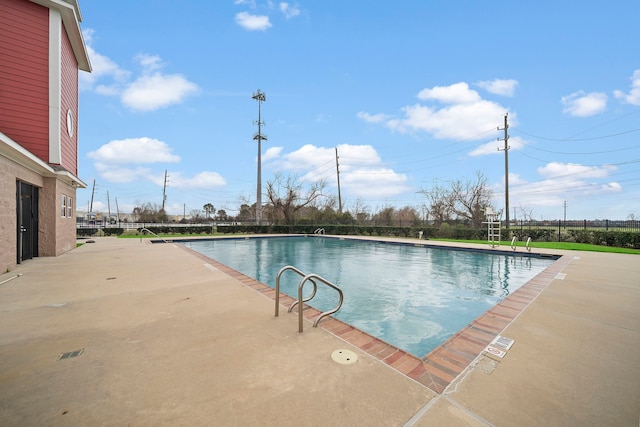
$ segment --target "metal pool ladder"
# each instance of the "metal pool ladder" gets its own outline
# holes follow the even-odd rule
[[[291,312],[296,305],[299,305],[298,316],[299,332],[303,332],[303,304],[311,300],[316,295],[317,289],[316,281],[320,282],[336,290],[339,295],[339,302],[337,306],[330,310],[320,313],[313,323],[313,327],[316,327],[321,319],[336,312],[341,308],[343,301],[343,292],[339,287],[320,276],[316,274],[306,274],[292,266],[284,266],[278,273],[276,277],[275,294],[275,316],[279,316],[280,277],[287,270],[293,271],[302,277],[302,278],[298,286],[298,299],[288,308],[288,312]],[[304,299],[302,295],[303,286],[309,280],[313,285],[313,292],[308,298]]]

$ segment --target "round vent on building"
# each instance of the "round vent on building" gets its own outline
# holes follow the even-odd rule
[[[67,131],[69,136],[72,137],[73,137],[74,131],[74,122],[73,115],[71,110],[68,110],[67,115]]]

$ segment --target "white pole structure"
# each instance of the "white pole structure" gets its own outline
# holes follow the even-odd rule
[[[508,175],[509,171],[508,162],[508,152],[510,148],[508,144],[509,137],[508,132],[509,125],[508,124],[508,113],[506,113],[504,117],[504,128],[497,128],[504,131],[504,138],[499,140],[504,140],[504,149],[497,148],[500,151],[505,151],[505,209],[506,231],[506,235],[508,239],[510,236],[510,227],[509,204],[509,184]]]
[[[262,140],[267,140],[266,136],[262,135],[261,130],[261,126],[264,124],[261,120],[261,103],[266,101],[266,95],[258,89],[252,96],[252,99],[258,100],[258,119],[257,123],[258,127],[258,132],[254,135],[253,139],[258,141],[257,175],[257,184],[256,207],[256,224],[261,226],[262,214],[261,173],[261,144]]]

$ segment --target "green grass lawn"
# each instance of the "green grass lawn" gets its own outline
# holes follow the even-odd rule
[[[529,246],[533,248],[549,249],[570,250],[590,251],[614,253],[635,254],[640,254],[640,249],[625,248],[578,243],[564,242],[536,242],[532,241]],[[467,243],[488,244],[487,240],[464,240],[442,239],[430,239],[436,241],[463,242]],[[499,245],[507,248],[511,247],[511,241],[501,241]],[[521,241],[515,243],[517,247],[525,247],[526,242],[519,242]]]

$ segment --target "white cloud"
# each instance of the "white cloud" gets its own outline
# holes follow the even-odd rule
[[[356,117],[368,123],[380,123],[385,121],[391,118],[389,115],[381,113],[376,114],[372,114],[365,112],[357,112]]]
[[[165,142],[146,137],[118,140],[114,140],[102,146],[98,150],[88,153],[88,157],[95,160],[95,169],[103,180],[113,183],[122,183],[139,182],[143,180],[151,182],[160,187],[164,186],[164,174],[141,165],[157,163],[175,163],[181,160],[179,156],[172,154],[171,149]],[[217,172],[203,171],[191,177],[186,177],[180,172],[170,172],[170,187],[178,189],[210,189],[223,187],[227,184],[224,178]]]
[[[299,172],[307,170],[310,177],[322,176],[335,174],[335,160],[336,152],[335,148],[317,147],[311,144],[306,144],[295,151],[282,155],[274,165],[275,169],[288,170]],[[379,165],[381,161],[379,156],[375,149],[369,145],[352,145],[344,144],[338,146],[338,154],[340,159],[345,159],[340,163],[344,163],[341,169],[346,170],[352,167],[348,164],[356,164],[360,167],[365,166]]]
[[[184,177],[181,172],[169,172],[170,180],[170,187],[177,189],[200,189],[204,190],[224,187],[227,184],[226,181],[219,173],[210,171],[203,171],[191,177]],[[154,181],[157,185],[162,186],[164,178]]]
[[[518,84],[517,80],[511,79],[496,79],[488,81],[481,81],[476,83],[477,85],[491,93],[498,95],[510,97],[514,95],[515,89]]]
[[[402,109],[405,114],[405,118],[388,120],[386,125],[393,130],[401,132],[424,132],[432,134],[435,138],[448,139],[477,139],[489,129],[493,129],[500,122],[500,117],[504,115],[505,108],[495,103],[484,100],[480,100],[474,103],[465,103],[438,109],[417,104],[412,106],[407,106]],[[515,115],[511,114],[512,124],[515,120]]]
[[[335,150],[330,148],[319,147],[309,144],[301,146],[298,150],[282,155],[277,164],[277,167],[281,169],[294,171],[298,172],[303,171],[307,171],[316,169],[325,165],[333,160],[335,167]]]
[[[470,104],[475,103],[481,100],[480,96],[476,91],[469,89],[468,83],[461,82],[448,86],[437,86],[433,88],[426,88],[419,92],[418,98],[422,100],[435,100],[445,104]]]
[[[122,90],[123,89],[116,84],[108,85],[104,85],[100,84],[95,87],[95,92],[101,95],[110,96],[117,96]]]
[[[261,157],[262,162],[267,162],[273,159],[274,159],[278,158],[283,149],[283,147],[269,147]]]
[[[342,144],[337,146],[339,157],[345,168],[352,168],[361,167],[376,166],[381,164],[381,159],[375,148],[369,145],[354,145]]]
[[[493,154],[497,154],[504,155],[504,141],[498,141],[494,140],[483,144],[477,147],[468,154],[473,157],[477,156]],[[524,142],[518,139],[514,139],[510,138],[508,144],[510,150],[521,150],[525,146]]]
[[[139,164],[165,162],[180,162],[180,157],[171,153],[171,149],[165,142],[146,137],[132,138],[120,140],[113,140],[102,146],[98,150],[87,153],[87,156],[99,163],[104,164]]]
[[[567,163],[551,162],[544,166],[537,169],[538,173],[545,178],[566,178],[570,179],[581,178],[600,178],[607,177],[612,171],[617,170],[615,166],[608,165],[600,166],[589,166],[571,163]]]
[[[614,91],[614,95],[619,99],[620,99],[624,102],[634,105],[640,105],[640,69],[636,69],[631,78],[631,88],[628,94],[627,94],[622,91],[618,90]]]
[[[96,52],[91,45],[94,30],[84,30],[84,35],[93,69],[93,73],[81,73],[81,84],[84,89],[93,89],[98,94],[110,96],[120,96],[121,102],[126,106],[134,110],[143,111],[151,111],[182,102],[186,97],[197,92],[199,87],[180,74],[164,74],[159,71],[163,66],[161,58],[157,55],[139,54],[135,58],[142,68],[142,74],[132,81],[130,72],[122,69],[113,61],[109,58]]]
[[[295,6],[291,6],[289,3],[285,2],[281,2],[279,5],[280,11],[285,15],[286,19],[290,19],[300,14],[300,12],[299,8]]]
[[[405,174],[395,172],[391,169],[378,167],[378,168],[370,167],[372,168],[358,168],[341,174],[341,187],[348,193],[358,197],[369,198],[382,199],[399,195],[408,191],[412,188],[407,184],[408,179]]]
[[[562,103],[564,106],[563,112],[564,112],[576,117],[589,117],[603,112],[606,108],[607,102],[607,96],[605,93],[597,92],[585,93],[584,91],[580,90],[562,98]]]
[[[162,63],[161,58],[157,55],[142,54],[138,54],[135,58],[142,67],[144,68],[145,72],[148,72],[156,70],[162,67]]]
[[[91,90],[99,79],[105,78],[109,78],[118,83],[125,81],[129,78],[130,73],[122,69],[112,60],[106,56],[99,54],[92,46],[94,30],[86,28],[83,32],[88,55],[92,66],[92,73],[82,72],[79,77],[80,83],[80,88],[84,90]]]
[[[237,24],[247,30],[252,31],[264,31],[271,27],[272,25],[268,16],[262,15],[253,15],[247,12],[240,12],[235,15],[235,20]]]
[[[528,182],[516,174],[510,174],[510,196],[513,206],[522,206],[530,209],[534,207],[562,206],[563,202],[568,200],[575,204],[585,200],[589,200],[596,196],[620,192],[622,188],[619,183],[612,181],[607,182],[607,178],[618,168],[609,165],[601,166],[589,166],[577,164],[552,162],[536,170],[543,179],[533,182]],[[503,187],[498,191],[504,191]]]
[[[481,138],[488,132],[494,130],[508,109],[494,102],[485,100],[465,82],[461,82],[447,86],[438,86],[431,88],[426,88],[419,92],[418,96],[420,100],[443,104],[445,106],[418,104],[405,106],[401,110],[405,116],[401,118],[393,118],[383,113],[373,114],[362,111],[357,113],[357,117],[369,123],[382,123],[392,130],[404,133],[427,133],[436,138],[464,140]],[[517,123],[517,116],[513,112],[510,117],[512,126]]]
[[[345,194],[349,194],[355,197],[393,197],[409,190],[407,176],[382,165],[382,162],[376,150],[371,145],[356,145],[342,144],[337,147],[340,167],[341,189]],[[274,159],[268,167],[276,171],[285,170],[299,174],[302,181],[313,182],[323,179],[333,186],[336,181],[336,152],[335,148],[319,147],[307,144],[297,150]]]
[[[130,84],[124,91],[121,96],[122,103],[134,110],[143,111],[151,111],[182,102],[184,98],[198,91],[198,86],[191,82],[181,75],[176,74],[170,75],[162,74],[158,72],[150,75],[143,75]]]
[[[139,180],[147,177],[151,174],[151,170],[149,168],[139,167],[129,168],[118,165],[96,162],[94,166],[101,178],[108,182],[121,184],[139,181]]]

